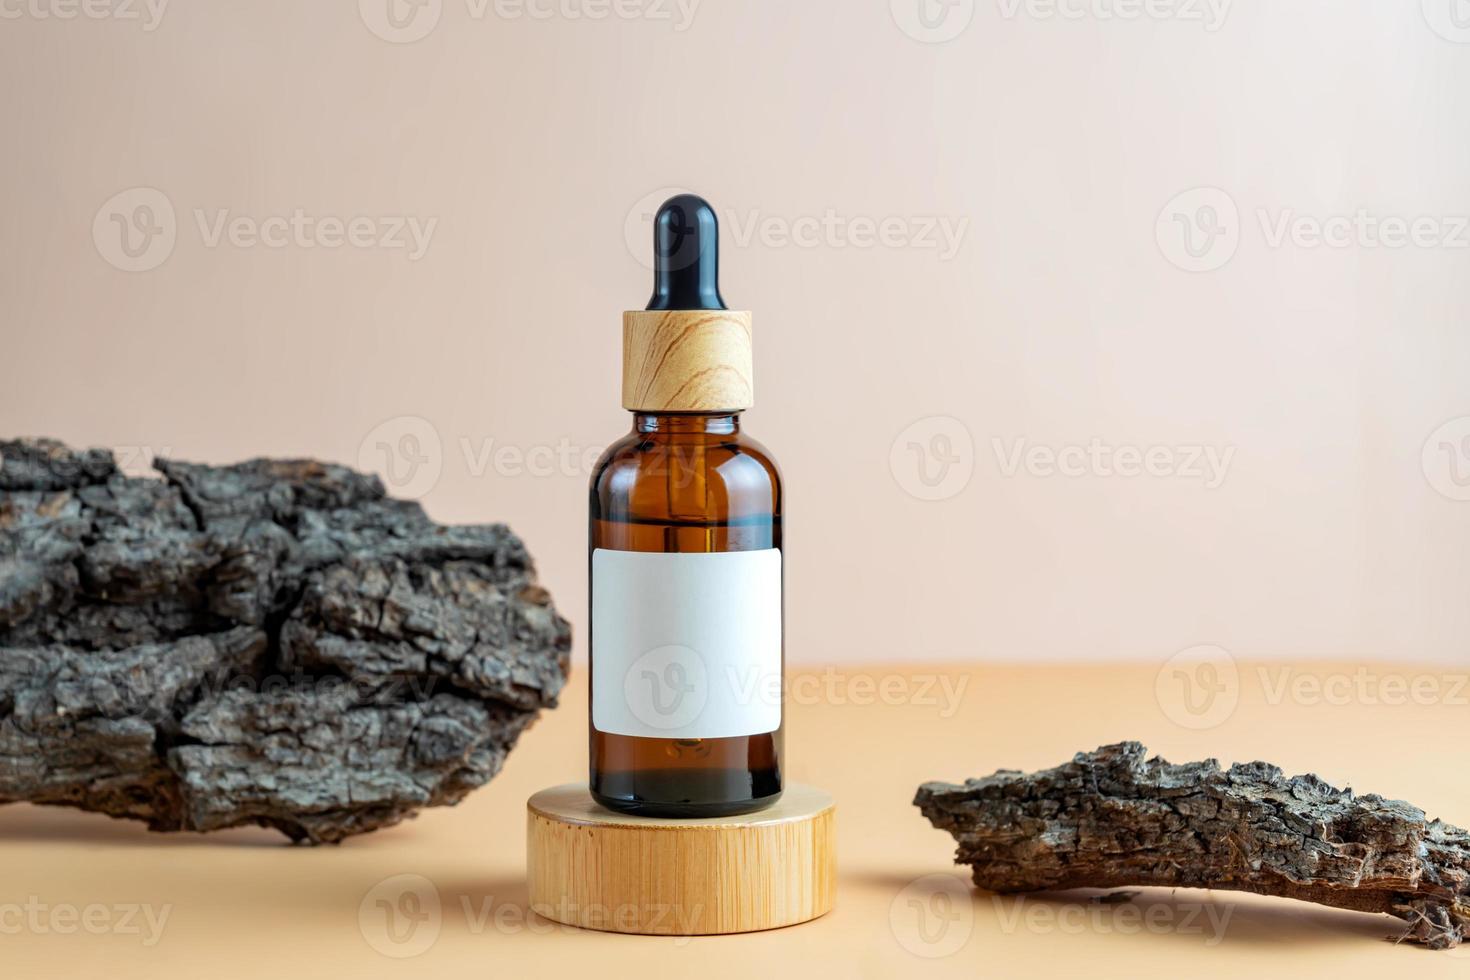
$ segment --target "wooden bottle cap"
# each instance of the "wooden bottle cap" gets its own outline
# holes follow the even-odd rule
[[[541,791],[528,800],[527,855],[530,906],[535,913],[558,922],[596,930],[642,934],[695,935],[750,932],[795,924],[819,917],[832,908],[836,889],[835,806],[828,793],[803,785],[788,785],[781,799],[763,811],[731,817],[681,820],[630,816],[606,810],[593,801],[585,784],[568,784]]]
[[[753,405],[753,368],[751,314],[746,311],[712,310],[636,310],[623,313],[623,369],[622,406],[627,410],[649,412],[705,412],[745,410]]]

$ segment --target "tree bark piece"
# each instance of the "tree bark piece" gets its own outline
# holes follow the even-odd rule
[[[295,840],[330,842],[400,821],[421,807],[454,803],[496,775],[516,740],[543,708],[554,707],[568,670],[571,631],[539,584],[523,544],[503,525],[447,527],[432,523],[416,503],[388,499],[377,478],[320,462],[257,460],[225,468],[159,460],[160,479],[125,477],[105,451],[76,452],[50,440],[0,441],[0,801],[68,805],[147,822],[155,830],[210,830],[253,824],[277,828]]]
[[[1223,771],[1214,759],[1175,765],[1147,754],[1141,743],[1126,742],[1075,755],[1070,763],[1028,775],[1006,769],[960,785],[932,782],[921,785],[914,802],[935,827],[951,832],[959,843],[956,862],[971,865],[976,886],[1001,893],[1138,886],[1193,887],[1244,891],[1396,916],[1409,925],[1403,939],[1438,949],[1458,946],[1470,929],[1470,833],[1434,819],[1407,803],[1335,788],[1313,775],[1285,777],[1279,768],[1262,762],[1239,764]]]

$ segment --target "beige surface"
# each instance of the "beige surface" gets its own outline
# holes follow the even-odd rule
[[[259,455],[313,455],[369,467],[445,521],[509,520],[528,543],[560,608],[585,634],[587,475],[597,451],[629,429],[620,401],[621,313],[650,295],[651,214],[675,186],[705,194],[723,223],[722,295],[755,315],[757,400],[747,430],[775,453],[787,482],[788,647],[793,663],[1164,658],[1195,643],[1220,642],[1239,657],[1465,658],[1470,628],[1470,506],[1436,492],[1470,478],[1470,420],[1420,453],[1441,422],[1470,416],[1470,307],[1465,248],[1295,246],[1270,244],[1283,221],[1464,215],[1470,206],[1470,47],[1437,35],[1425,11],[1447,19],[1458,0],[764,0],[172,0],[160,21],[37,17],[29,9],[119,9],[122,0],[3,0],[0,58],[0,429],[119,447],[134,467],[150,451],[219,463]],[[1176,195],[1203,186],[1227,191],[1239,212],[1236,254],[1217,271],[1188,273],[1159,247],[1159,232],[1177,233]],[[123,272],[98,253],[95,220],[112,248],[133,200],[113,196],[139,186],[166,194],[176,219],[173,253],[151,271]],[[396,217],[434,225],[426,249],[316,244],[318,222]],[[1163,448],[1165,476],[1064,475],[1043,454],[1085,452],[1094,438],[1103,450]],[[251,232],[299,212],[311,225],[275,248]],[[1218,487],[1191,447],[1232,454]],[[944,44],[921,24],[938,20],[958,31]],[[913,615],[854,616],[881,606]]]
[[[689,820],[650,818],[613,813],[595,804],[584,783],[573,783],[538,791],[527,803],[527,878],[530,908],[558,922],[622,933],[687,936],[754,932],[808,921],[831,911],[836,886],[835,805],[828,792],[792,782],[774,805],[753,814]]]
[[[112,977],[261,976],[459,977],[668,975],[743,979],[777,969],[796,976],[1337,976],[1400,975],[1464,977],[1470,959],[1387,945],[1392,920],[1225,893],[1146,892],[1141,912],[1069,902],[1011,901],[955,890],[949,837],[930,828],[909,803],[918,781],[1056,764],[1082,748],[1133,735],[1176,761],[1211,754],[1230,759],[1265,757],[1291,770],[1314,769],[1329,780],[1410,800],[1452,821],[1470,819],[1470,781],[1445,775],[1462,768],[1468,709],[1453,674],[1339,665],[1296,665],[1282,696],[1278,669],[1241,665],[1240,704],[1212,730],[1182,730],[1165,715],[1178,707],[1156,695],[1156,671],[1134,667],[993,668],[970,672],[867,669],[792,676],[788,742],[791,778],[830,789],[839,805],[840,882],[836,910],[809,924],[753,935],[682,940],[583,932],[527,917],[523,872],[525,801],[538,788],[582,777],[585,748],[583,677],[577,677],[564,706],[530,731],[500,778],[459,806],[335,848],[292,848],[265,831],[240,831],[210,838],[166,838],[95,816],[24,807],[0,808],[0,903],[171,905],[161,940],[149,948],[137,934],[69,935],[14,928],[14,917],[0,918],[0,972],[13,977],[103,972]],[[1310,682],[1361,677],[1438,682],[1440,704],[1404,702],[1383,682],[1348,699],[1313,700]],[[414,897],[399,875],[416,875],[423,926],[395,946],[378,900],[412,913]],[[400,952],[426,946],[417,959],[397,960],[378,951]],[[1229,910],[1221,940],[1211,930]]]

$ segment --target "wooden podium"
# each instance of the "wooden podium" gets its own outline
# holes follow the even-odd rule
[[[527,803],[527,867],[530,907],[538,914],[558,922],[596,930],[642,934],[691,935],[741,933],[781,927],[815,919],[833,908],[836,881],[834,801],[826,792],[802,785],[789,785],[778,803],[758,812],[730,817],[680,820],[631,816],[608,811],[594,802],[584,784],[568,784],[537,792]]]

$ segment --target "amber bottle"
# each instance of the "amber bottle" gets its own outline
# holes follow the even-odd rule
[[[608,448],[592,475],[590,490],[590,789],[600,804],[618,811],[664,817],[722,816],[757,810],[777,800],[782,788],[783,553],[781,480],[766,449],[741,431],[741,412],[752,404],[750,314],[727,310],[718,290],[718,225],[713,210],[699,197],[684,194],[666,202],[655,217],[655,293],[647,308],[624,316],[624,407],[633,412],[632,431]]]

